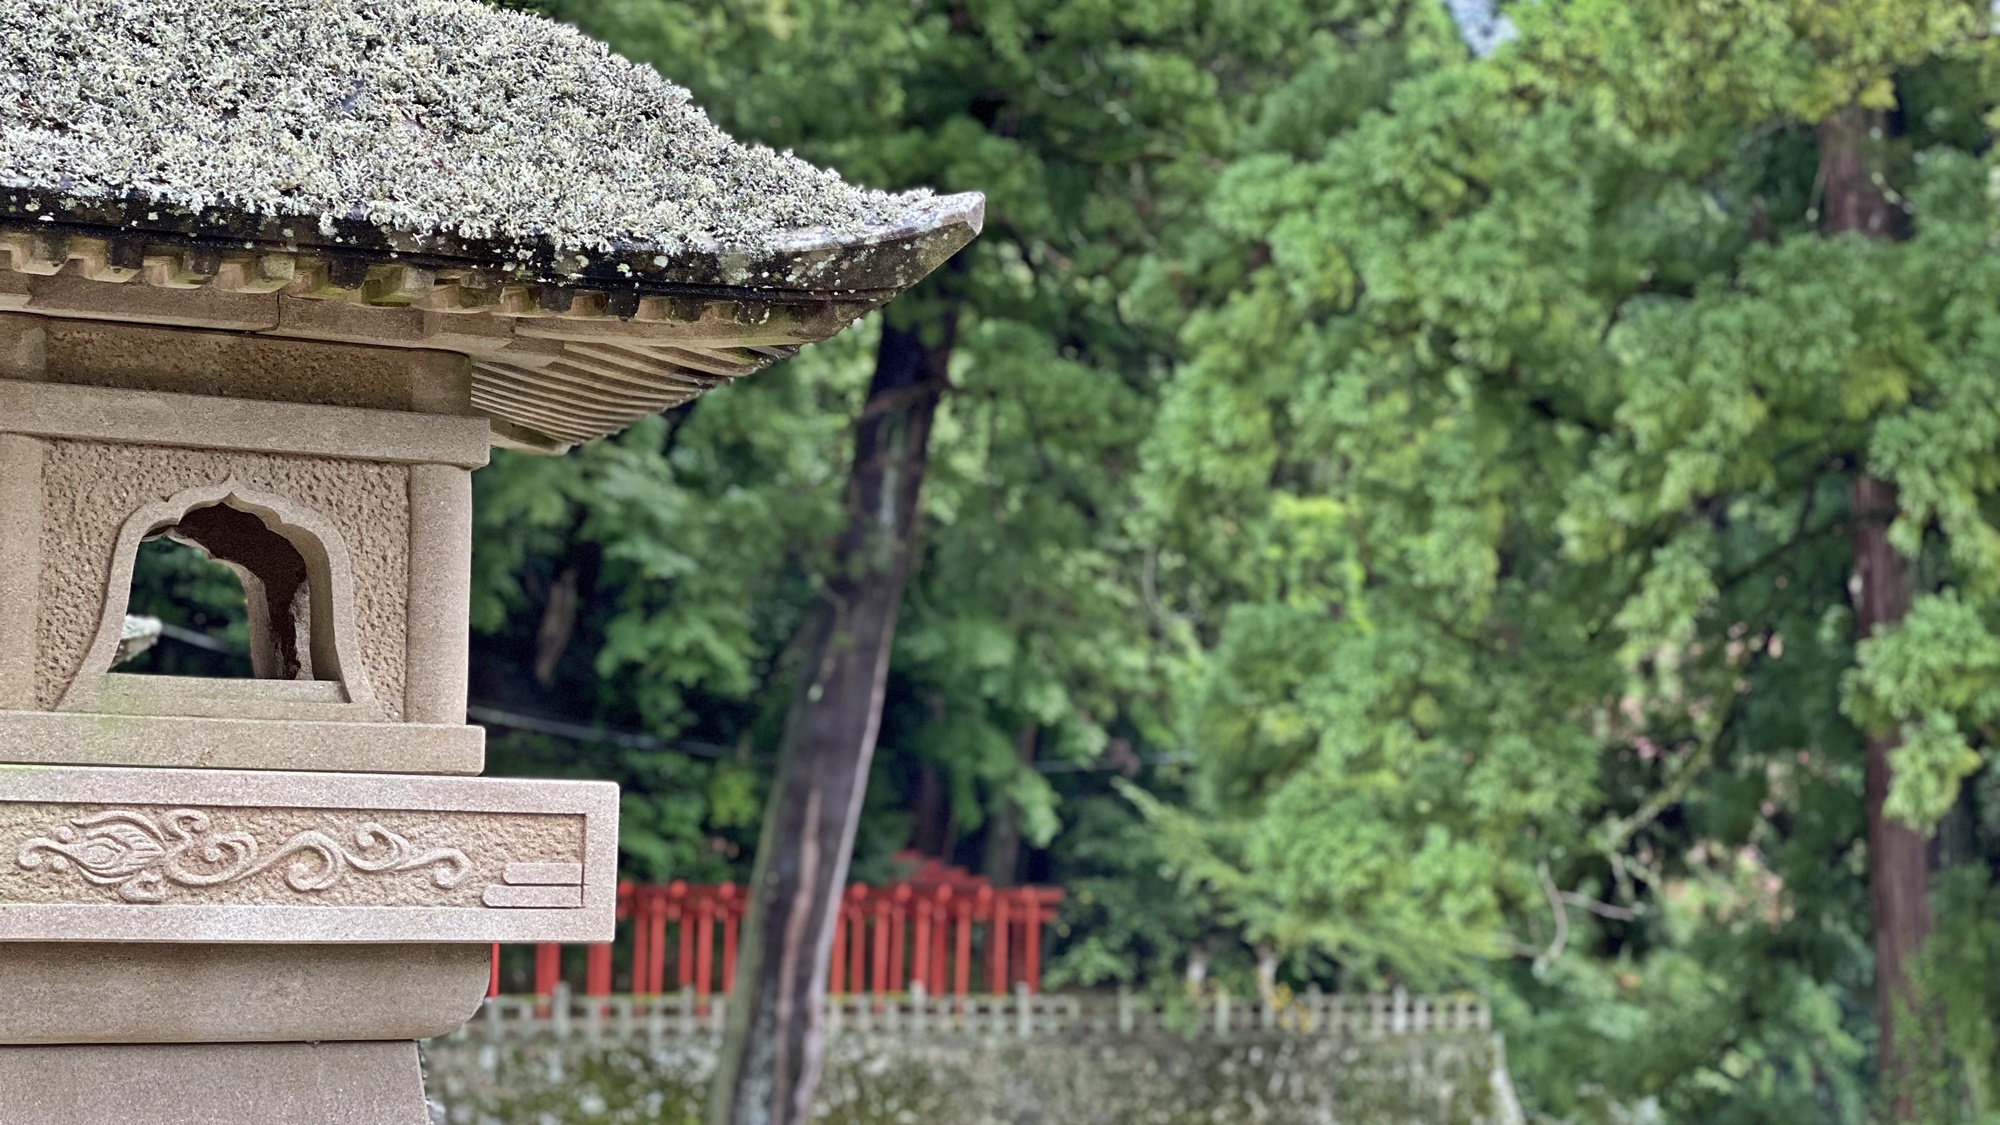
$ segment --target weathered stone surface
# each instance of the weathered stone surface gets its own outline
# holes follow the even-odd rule
[[[0,770],[0,940],[180,942],[608,941],[614,926],[617,796],[610,783],[304,773],[19,767]],[[570,887],[549,888],[540,880],[552,864],[580,865]]]
[[[116,715],[28,711],[0,711],[0,763],[404,773],[475,775],[483,770],[485,730],[476,726],[315,722],[286,722],[281,727],[264,720]]]
[[[222,380],[206,394],[49,383],[29,384],[0,379],[0,431],[47,437],[201,449],[305,455],[369,461],[452,464],[469,469],[483,466],[489,457],[484,421],[403,411],[246,400],[219,394],[229,386]],[[169,346],[181,333],[153,333],[158,347]],[[331,345],[292,344],[301,349]],[[99,375],[106,384],[115,381],[112,375]]]
[[[506,886],[505,872],[516,855],[555,858],[583,854],[583,816],[363,809],[237,808],[142,805],[53,804],[0,801],[0,875],[0,905],[156,903],[215,906],[477,907],[495,886]]]
[[[399,263],[330,271],[329,262],[286,244],[251,255],[266,264],[281,258],[295,267],[295,280],[282,291],[228,292],[221,278],[195,288],[156,288],[153,269],[126,283],[108,284],[73,273],[102,240],[84,236],[41,241],[5,228],[6,195],[0,197],[0,380],[210,396],[248,405],[280,403],[380,410],[388,421],[405,411],[459,416],[495,444],[549,453],[618,429],[837,333],[939,264],[977,231],[982,205],[976,196],[937,202],[944,210],[886,243],[802,249],[773,271],[751,269],[736,280],[789,278],[813,293],[756,286],[731,295],[641,292],[630,275],[614,270],[615,282],[524,285],[484,270],[430,270]],[[381,292],[374,277],[431,278],[435,287],[413,303],[369,304]],[[155,415],[123,420],[120,439],[176,441],[147,435]],[[372,435],[341,431],[353,444],[330,454],[368,456]],[[30,242],[73,263],[25,261],[16,251]],[[260,430],[250,428],[229,448],[256,447]],[[10,272],[10,265],[55,266],[55,274]],[[225,274],[234,255],[250,255],[239,246],[222,253]],[[558,359],[566,369],[559,379],[549,366]]]
[[[488,982],[490,946],[465,944],[329,945],[58,943],[8,943],[0,953],[0,1044],[300,1042],[417,1039],[451,1032],[478,1009]]]
[[[42,567],[43,527],[42,475],[47,444],[22,435],[0,434],[0,523],[8,532],[0,537],[0,707],[31,707],[37,702],[39,586]]]
[[[381,411],[466,414],[470,372],[466,358],[449,353],[279,339],[240,333],[164,330],[154,327],[74,320],[50,320],[45,333],[45,377],[52,383],[229,398],[239,400],[309,404]],[[430,441],[455,428],[431,426],[423,438]],[[484,438],[476,421],[465,426],[475,441]],[[376,432],[365,440],[380,440],[391,435]],[[310,440],[325,440],[323,433],[307,435]]]
[[[410,467],[408,504],[410,533],[406,625],[407,635],[405,719],[420,723],[462,723],[465,719],[468,693],[472,538],[472,489],[469,471],[450,465],[435,464]]]
[[[54,317],[116,320],[123,323],[198,327],[213,330],[250,332],[274,328],[278,321],[275,295],[224,292],[211,288],[154,287],[151,278],[119,286],[65,274],[35,276],[31,270],[25,298],[16,306]]]
[[[0,707],[237,718],[463,723],[471,502],[468,468],[486,459],[488,427],[482,420],[0,380],[0,503],[19,532],[0,547],[0,615],[37,624],[32,635],[13,628],[0,643]],[[331,706],[274,705],[241,688],[211,699],[193,682],[153,677],[106,698],[107,631],[123,617],[133,552],[154,521],[172,523],[186,513],[154,511],[179,496],[206,505],[217,488],[231,495],[260,495],[269,521],[307,529],[278,532],[307,541],[306,564],[330,602],[314,610],[314,630],[328,632],[347,692]],[[21,693],[22,661],[32,661],[33,688]],[[443,354],[346,349],[402,357]],[[433,372],[415,382],[438,383],[450,372]]]
[[[62,440],[52,441],[43,467],[44,527],[62,529],[44,535],[40,618],[39,707],[54,710],[77,683],[92,645],[112,617],[122,621],[135,543],[126,541],[128,522],[141,508],[193,490],[233,488],[286,499],[296,511],[326,523],[347,565],[353,622],[330,621],[334,633],[349,627],[374,696],[390,717],[400,717],[405,677],[409,534],[409,467],[398,464]]]
[[[428,1120],[416,1047],[408,1042],[178,1046],[88,1046],[0,1048],[0,1120],[9,1125],[321,1125],[426,1125]]]

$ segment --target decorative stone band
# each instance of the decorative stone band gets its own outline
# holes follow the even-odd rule
[[[590,942],[611,940],[615,913],[617,788],[607,783],[471,778],[47,766],[0,768],[0,941],[267,942]]]
[[[338,888],[352,872],[371,874],[428,869],[437,888],[449,890],[460,884],[473,866],[464,852],[454,848],[424,848],[375,822],[361,823],[352,849],[318,829],[301,830],[267,851],[252,833],[217,829],[206,812],[178,808],[157,815],[122,809],[81,816],[54,830],[53,837],[34,837],[22,846],[17,862],[22,870],[76,871],[84,881],[100,887],[115,887],[121,900],[133,903],[165,903],[178,887],[197,891],[247,881],[283,867],[282,883],[292,891],[305,896]]]
[[[489,885],[481,898],[486,906],[501,908],[574,908],[582,905],[583,872],[580,863],[510,863],[503,874],[504,883]]]

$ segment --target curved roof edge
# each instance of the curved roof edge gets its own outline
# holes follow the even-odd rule
[[[400,231],[353,218],[324,222],[319,216],[258,214],[219,206],[197,211],[134,194],[116,199],[94,198],[30,187],[0,187],[0,226],[32,231],[44,238],[83,236],[106,240],[112,258],[137,262],[150,255],[193,251],[199,256],[244,252],[323,256],[337,276],[355,276],[385,263],[470,275],[494,285],[531,284],[607,294],[662,295],[688,291],[783,292],[786,296],[892,294],[914,285],[982,231],[985,199],[978,192],[936,197],[917,204],[904,220],[892,225],[843,231],[808,229],[784,233],[755,248],[711,247],[666,254],[647,244],[616,245],[605,251],[558,253],[550,243],[468,240],[447,234]]]

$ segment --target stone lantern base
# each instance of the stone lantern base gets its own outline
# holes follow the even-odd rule
[[[400,1042],[63,1046],[0,1048],[0,1119],[11,1125],[408,1125],[426,1125],[429,1119],[415,1041]]]

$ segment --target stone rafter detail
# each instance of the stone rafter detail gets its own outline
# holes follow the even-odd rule
[[[239,882],[273,870],[290,859],[282,877],[286,886],[302,895],[326,891],[344,882],[350,871],[377,874],[429,869],[433,885],[446,890],[459,884],[472,867],[466,854],[455,848],[424,848],[374,822],[361,824],[352,849],[317,829],[297,833],[267,853],[257,839],[247,832],[217,831],[207,813],[178,808],[154,816],[131,810],[113,810],[75,818],[47,835],[26,841],[16,861],[23,870],[74,871],[93,886],[116,886],[119,897],[134,904],[164,903],[177,887],[197,889]]]
[[[472,408],[492,419],[502,442],[553,452],[611,433],[759,370],[839,331],[894,296],[894,290],[858,290],[828,293],[717,290],[693,295],[640,294],[525,281],[492,271],[341,259],[306,250],[220,249],[135,239],[128,244],[88,234],[0,226],[0,310],[82,319],[125,320],[119,293],[132,287],[185,292],[190,326],[202,327],[204,304],[217,309],[216,327],[282,337],[454,351],[472,359]]]

